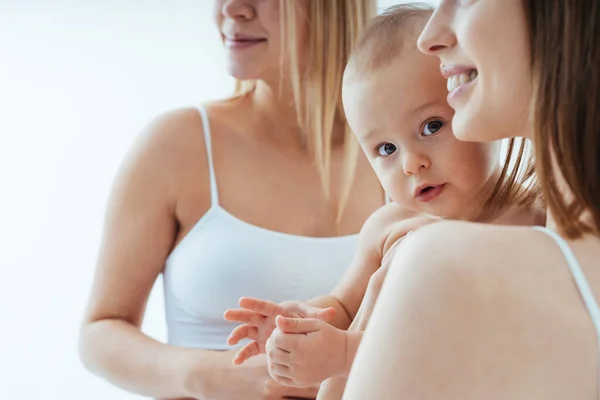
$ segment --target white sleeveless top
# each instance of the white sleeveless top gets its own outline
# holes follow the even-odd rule
[[[182,240],[167,258],[163,276],[164,280],[165,309],[169,343],[177,346],[219,350],[229,349],[226,340],[236,324],[223,320],[223,312],[229,308],[237,308],[239,297],[256,297],[276,302],[291,300],[306,301],[318,295],[328,294],[340,280],[354,256],[358,235],[325,238],[307,237],[273,231],[247,223],[234,216],[220,206],[212,156],[210,127],[206,111],[201,105],[198,109],[202,117],[210,173],[211,207]]]
[[[595,329],[599,345],[598,348],[599,353],[598,358],[600,362],[600,308],[591,288],[580,265],[565,239],[564,239],[556,232],[544,227],[534,227],[534,229],[543,232],[549,236],[555,241],[563,255],[568,266],[574,281],[580,293],[581,298],[589,314]],[[598,382],[599,388],[599,397],[600,395],[600,378]]]

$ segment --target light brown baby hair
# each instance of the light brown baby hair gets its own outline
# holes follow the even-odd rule
[[[345,81],[362,79],[374,73],[379,69],[387,66],[400,56],[407,46],[411,46],[416,52],[417,39],[435,9],[428,3],[410,3],[392,6],[371,20],[369,24],[355,45],[349,59],[344,77]],[[513,138],[508,141],[506,155],[500,177],[494,188],[484,204],[484,210],[492,213],[496,210],[503,210],[509,207],[515,207],[526,209],[541,204],[541,192],[534,170],[534,163],[530,141],[522,138]]]
[[[426,3],[411,3],[392,6],[371,20],[354,47],[349,59],[346,73],[355,78],[360,78],[388,65],[401,55],[405,45],[409,44],[416,50],[416,40],[434,10],[432,6]]]

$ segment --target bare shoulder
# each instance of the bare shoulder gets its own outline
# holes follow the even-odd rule
[[[202,119],[197,109],[193,107],[188,107],[168,111],[161,114],[152,119],[144,128],[138,137],[136,144],[140,149],[153,150],[160,154],[168,155],[173,154],[173,150],[180,151],[188,147],[191,141],[198,142],[203,142],[203,128]]]
[[[389,393],[400,393],[406,397],[462,399],[492,398],[592,398],[581,394],[595,393],[597,381],[595,374],[597,340],[585,309],[557,247],[545,234],[529,227],[499,226],[449,221],[444,221],[421,228],[400,244],[380,296],[380,304],[365,335],[365,353],[376,354],[384,365],[378,369],[395,371],[388,379],[395,391],[387,387]],[[374,381],[380,379],[366,370],[374,366],[366,362],[364,374]],[[385,344],[393,344],[395,349],[392,353]],[[388,399],[384,393],[376,398]]]
[[[375,248],[382,256],[389,249],[394,242],[403,237],[414,228],[416,222],[430,218],[435,218],[426,214],[418,213],[393,202],[385,205],[376,210],[365,222],[360,233],[359,245]]]
[[[528,254],[539,253],[536,249],[538,244],[547,242],[547,236],[529,226],[503,226],[457,221],[443,221],[423,228],[413,234],[403,245],[404,254],[413,254],[421,258],[423,263],[434,265],[440,264],[440,268],[450,267],[454,265],[470,269],[475,268],[479,265],[487,271],[491,271],[494,265],[501,265],[503,261],[511,259],[519,260]]]
[[[145,125],[136,138],[121,165],[119,175],[120,180],[130,184],[132,179],[157,195],[163,195],[172,194],[172,197],[178,197],[178,193],[188,180],[191,174],[197,175],[192,178],[198,181],[198,175],[206,175],[206,153],[201,116],[196,108],[189,107],[167,111],[155,117]],[[209,185],[200,185],[208,189]]]
[[[376,242],[380,248],[383,255],[400,239],[404,238],[407,234],[431,223],[442,221],[442,219],[428,214],[416,212],[408,209],[396,203],[392,202],[381,207],[370,216],[365,223],[361,232],[361,237],[372,243]]]
[[[398,255],[394,261],[391,274],[420,291],[414,296],[428,296],[438,302],[446,304],[456,303],[457,318],[465,317],[460,310],[473,309],[469,304],[485,305],[486,312],[480,316],[485,319],[489,312],[507,312],[518,306],[522,312],[528,312],[522,303],[530,299],[535,303],[536,294],[534,288],[546,279],[549,285],[556,285],[556,289],[572,291],[568,271],[562,263],[555,263],[561,256],[559,249],[548,239],[547,235],[529,227],[503,226],[454,221],[444,221],[422,227],[403,241],[398,248]],[[470,313],[471,317],[476,318],[477,313]],[[447,317],[453,317],[452,313],[448,313]]]
[[[382,230],[388,228],[391,224],[421,215],[424,215],[408,209],[396,203],[392,202],[377,209],[366,221],[362,229],[366,234],[374,233]]]
[[[198,154],[204,155],[206,151],[204,130],[205,124],[210,127],[212,137],[218,136],[237,120],[243,118],[241,114],[250,112],[244,103],[242,99],[233,98],[209,102],[202,105],[207,113],[208,121],[204,121],[198,107],[185,107],[167,111],[157,116],[146,125],[138,139],[138,144],[144,147],[155,148],[166,156],[171,155],[176,160],[187,153],[193,153],[195,159]]]

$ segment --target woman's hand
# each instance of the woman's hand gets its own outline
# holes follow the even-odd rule
[[[240,366],[231,366],[231,352],[224,352],[225,359],[220,363],[223,367],[215,367],[215,373],[210,378],[211,383],[207,383],[208,379],[203,379],[205,387],[203,391],[195,393],[194,398],[216,400],[270,400],[295,399],[315,399],[318,391],[318,387],[304,388],[287,387],[276,382],[269,376],[267,365],[266,356],[262,355],[256,357]]]
[[[234,364],[240,365],[250,358],[259,354],[264,354],[266,343],[275,328],[275,318],[279,315],[297,318],[316,318],[325,321],[331,321],[335,315],[335,308],[320,308],[307,303],[296,301],[287,301],[279,304],[264,300],[253,298],[242,298],[239,302],[241,309],[226,310],[224,316],[225,320],[244,323],[232,331],[228,339],[228,344],[232,346],[244,339],[254,340],[242,348],[233,360]]]
[[[319,384],[324,380],[332,376],[342,373],[346,368],[346,332],[318,319],[312,319],[277,317],[276,321],[277,327],[266,344],[268,361],[269,373],[275,381],[288,386],[299,387],[305,387]]]

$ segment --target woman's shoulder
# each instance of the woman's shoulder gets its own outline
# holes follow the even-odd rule
[[[137,139],[140,143],[150,146],[155,145],[160,147],[167,146],[172,149],[173,147],[185,145],[191,139],[203,134],[202,118],[197,107],[189,106],[175,109],[167,110],[153,117],[143,128]]]
[[[556,255],[559,249],[548,239],[547,235],[529,226],[503,226],[457,221],[443,221],[425,226],[416,231],[402,243],[400,252],[402,256],[399,262],[409,268],[417,262],[419,274],[423,274],[424,280],[435,274],[437,284],[457,286],[462,284],[493,285],[497,280],[515,273],[514,278],[528,279],[539,272],[539,265],[549,261],[548,254]],[[475,294],[480,289],[475,288]]]
[[[128,181],[149,183],[141,189],[163,195],[171,193],[170,197],[177,197],[181,187],[184,186],[191,174],[196,174],[206,175],[203,171],[207,170],[206,149],[203,134],[202,119],[196,107],[183,107],[177,109],[169,110],[155,116],[138,133],[123,160],[121,164],[119,174],[122,180],[125,175]],[[160,191],[155,188],[159,186],[164,186],[170,189]],[[192,177],[197,180],[196,176]]]
[[[596,344],[590,329],[589,318],[558,248],[546,234],[530,227],[500,226],[461,222],[445,221],[424,227],[408,237],[401,243],[388,273],[382,294],[381,308],[386,322],[391,318],[400,329],[408,326],[413,335],[405,334],[398,351],[409,357],[404,359],[414,369],[406,379],[422,376],[431,376],[430,388],[439,398],[439,382],[464,382],[466,376],[479,378],[468,380],[469,384],[445,387],[444,396],[455,398],[479,398],[487,391],[502,393],[498,398],[513,398],[524,389],[519,386],[524,371],[539,371],[535,375],[538,390],[550,380],[560,378],[574,366],[593,365],[597,362],[591,350]],[[444,371],[444,375],[429,375],[432,371]],[[505,382],[515,382],[514,386],[506,386]]]
[[[142,141],[154,142],[157,141],[163,144],[166,142],[175,145],[180,144],[187,145],[189,141],[204,140],[205,133],[203,128],[208,127],[212,132],[215,124],[218,128],[228,121],[236,121],[244,109],[243,100],[236,97],[193,104],[165,111],[155,116],[144,128],[140,136]],[[204,122],[204,118],[209,119]]]
[[[137,139],[137,145],[146,148],[156,148],[166,155],[172,155],[175,161],[179,159],[186,154],[191,154],[195,159],[200,154],[206,154],[206,137],[208,133],[211,137],[223,135],[215,135],[215,131],[220,134],[225,123],[236,120],[231,115],[238,115],[243,108],[235,98],[225,99],[193,104],[165,111],[157,115],[148,122],[141,132]],[[205,128],[209,128],[209,132],[205,132]],[[201,156],[201,162],[205,163]]]
[[[452,302],[454,294],[459,293],[464,303],[482,301],[482,296],[490,301],[488,310],[518,307],[525,301],[534,307],[543,306],[537,302],[546,295],[548,291],[555,293],[554,297],[544,300],[545,305],[556,303],[558,309],[575,291],[566,262],[560,248],[553,239],[539,229],[529,226],[505,226],[455,221],[445,221],[425,226],[416,231],[400,244],[395,261],[397,272],[416,287],[429,288],[437,294],[440,302]],[[563,293],[566,297],[556,294]]]
[[[491,256],[505,254],[509,249],[513,253],[518,250],[529,251],[533,244],[532,240],[539,242],[543,236],[539,231],[530,226],[497,225],[460,221],[452,221],[444,220],[444,221],[424,227],[412,235],[408,245],[418,251],[425,251],[433,256],[437,254],[441,255],[445,258],[450,257],[450,259],[459,258],[462,264],[466,259],[476,262]],[[435,248],[435,252],[431,252],[432,247]]]

